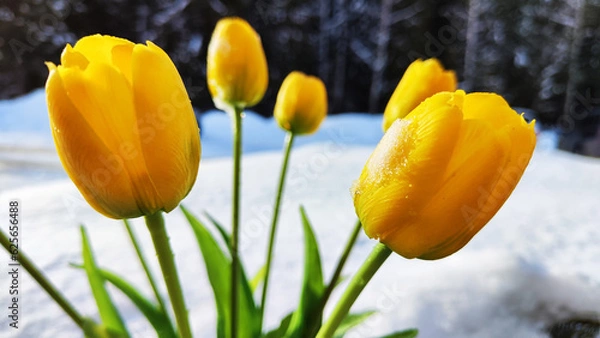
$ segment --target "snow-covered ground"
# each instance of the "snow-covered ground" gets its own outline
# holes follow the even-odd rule
[[[408,260],[392,255],[357,300],[354,310],[376,309],[379,313],[351,332],[346,337],[375,337],[398,329],[418,327],[421,337],[547,337],[548,325],[568,319],[600,319],[600,160],[555,151],[553,133],[541,133],[533,159],[515,192],[498,214],[465,248],[454,255],[439,261]],[[89,207],[63,172],[55,153],[49,131],[43,94],[41,90],[19,99],[0,102],[0,220],[8,220],[8,201],[16,199],[21,204],[21,247],[30,255],[83,314],[95,316],[95,305],[84,273],[69,267],[68,262],[80,262],[81,246],[78,227],[81,222],[87,226],[98,261],[101,265],[124,275],[147,295],[151,294],[122,223],[102,217]],[[381,116],[353,115],[330,116],[316,135],[299,138],[292,156],[281,220],[267,311],[267,325],[271,327],[297,303],[302,271],[302,235],[298,206],[303,203],[314,225],[328,279],[355,220],[349,189],[381,135]],[[280,164],[283,135],[272,120],[248,114],[244,122],[243,192],[241,243],[243,259],[250,274],[258,270],[264,259],[275,186]],[[225,224],[229,223],[231,175],[229,120],[225,114],[213,112],[202,117],[203,157],[197,182],[183,203],[199,216],[206,209]],[[0,322],[0,337],[81,337],[77,328],[28,275],[21,275],[20,329],[8,328],[8,255],[0,255]],[[192,233],[178,209],[167,215],[167,222],[184,286],[194,330],[198,337],[214,337],[214,304],[201,257]],[[152,330],[143,317],[117,290],[112,289],[114,297],[122,310],[135,337],[152,337]],[[351,274],[365,258],[375,242],[361,235],[344,274]],[[150,239],[141,220],[134,220],[135,231],[142,240],[147,256],[153,257]],[[6,232],[9,223],[5,221],[0,226]],[[332,295],[338,298],[343,287]]]

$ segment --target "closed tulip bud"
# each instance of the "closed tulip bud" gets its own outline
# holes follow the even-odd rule
[[[396,119],[403,118],[423,101],[427,98],[441,91],[455,91],[457,87],[457,80],[454,71],[444,69],[440,62],[435,57],[424,61],[420,59],[416,60],[409,65],[391,97],[385,109],[383,119],[383,130],[386,131]]]
[[[263,97],[268,85],[268,72],[267,63],[260,37],[255,31],[245,20],[238,18],[224,18],[217,23],[208,46],[207,63],[207,77],[208,87],[214,103],[217,108],[227,111],[234,107],[242,109],[256,105]]]
[[[310,134],[315,132],[326,116],[327,112],[327,94],[325,86],[319,78],[312,76],[308,76],[301,72],[295,71],[289,74],[284,80],[278,93],[274,111],[274,116],[280,127],[295,134]]]
[[[73,46],[67,45],[61,56],[61,64],[57,66],[48,61],[49,75],[46,84],[46,94],[51,128],[59,157],[68,175],[91,206],[104,215],[116,219],[137,217],[174,209],[190,190],[196,179],[201,151],[198,127],[188,95],[178,72],[167,54],[150,41],[145,45],[110,36],[95,35],[82,38]]]
[[[397,253],[407,258],[439,259],[458,251],[493,217],[509,196],[520,179],[532,155],[535,145],[534,123],[528,123],[507,104],[502,97],[491,93],[474,93],[466,95],[463,91],[439,93],[426,100],[404,118],[393,122],[368,160],[360,177],[352,189],[355,208],[367,235],[377,239]]]

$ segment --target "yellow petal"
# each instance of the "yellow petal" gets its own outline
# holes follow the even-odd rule
[[[86,68],[89,63],[89,61],[82,53],[75,51],[73,47],[69,44],[67,44],[61,55],[61,62],[63,67],[70,67],[74,68],[76,67],[82,70]]]
[[[503,166],[503,170],[506,183],[514,188],[518,182],[528,164],[534,150],[536,142],[534,127],[534,122],[528,124],[523,117],[515,112],[501,96],[493,93],[470,93],[465,98],[465,108],[464,113],[466,119],[476,119],[489,121],[496,133],[504,134],[510,141],[509,156]]]
[[[242,108],[254,106],[262,99],[268,84],[268,72],[266,59],[259,35],[253,29],[245,20],[238,18],[224,18],[217,23],[208,47],[207,60],[207,81],[210,92],[217,107],[223,109],[232,105]]]
[[[534,123],[528,124],[498,95],[487,93],[466,94],[459,90],[454,93],[440,92],[427,99],[405,117],[394,122],[368,161],[356,186],[354,197],[356,210],[367,234],[378,239],[397,253],[407,258],[438,259],[450,255],[464,246],[497,212],[509,196],[521,177],[531,157],[535,144]],[[451,111],[457,108],[460,121],[456,123],[445,123],[441,120],[432,124],[445,126],[451,130],[428,128],[412,130],[408,126],[439,118],[440,111]],[[414,162],[428,164],[439,171],[432,175],[432,169],[422,165],[413,169],[414,177],[406,174],[406,168],[416,167]],[[403,159],[402,165],[376,165],[380,163],[394,163],[398,158]],[[446,142],[435,140],[439,137],[448,136]],[[406,154],[405,149],[411,147],[417,149]],[[382,144],[387,144],[390,150],[382,150]],[[419,149],[423,152],[424,156],[415,156]],[[414,191],[407,189],[407,183]],[[405,169],[396,170],[397,166]],[[383,182],[376,181],[385,178]]]
[[[278,93],[274,111],[274,116],[280,127],[296,134],[310,134],[315,132],[324,119],[327,113],[327,95],[325,86],[319,78],[312,76],[308,76],[301,72],[295,71],[289,74],[284,80]]]
[[[137,121],[142,152],[148,172],[166,211],[173,210],[188,193],[196,179],[200,157],[200,148],[199,131],[191,103],[183,83],[173,63],[164,51],[149,41],[148,46],[136,45],[133,51],[133,86],[135,101],[135,105],[138,117]]]
[[[465,245],[493,216],[497,211],[499,207],[494,210],[487,210],[484,205],[487,195],[501,176],[503,163],[509,155],[510,140],[504,135],[496,133],[486,121],[467,120],[463,122],[459,138],[444,177],[444,181],[439,189],[431,198],[423,209],[419,224],[411,233],[401,232],[397,233],[398,238],[405,237],[407,242],[414,246],[413,257],[418,257],[424,259],[438,259],[454,253]]]
[[[113,48],[111,52],[112,54],[112,65],[120,71],[126,78],[131,85],[132,81],[132,56],[134,45],[127,44],[129,45],[118,45]]]
[[[353,188],[354,202],[359,217],[368,236],[379,239],[384,242],[407,223],[412,223],[414,218],[418,216],[428,198],[438,189],[458,136],[462,119],[461,106],[463,93],[445,93],[438,94],[424,102],[403,120],[397,120],[387,131],[367,162],[359,179]]]
[[[60,158],[73,181],[92,206],[109,217],[118,218],[128,218],[151,214],[160,210],[171,211],[189,191],[197,174],[200,151],[198,128],[190,102],[180,77],[168,56],[159,48],[149,41],[147,46],[134,44],[127,40],[109,36],[95,35],[82,38],[72,47],[67,44],[61,56],[62,65],[47,64],[50,73],[46,88],[48,105],[53,132]]]
[[[136,120],[131,87],[121,74],[107,64],[101,63],[93,63],[83,70],[76,68],[67,68],[61,65],[58,69],[67,94],[70,100],[107,147],[116,153],[123,142],[134,142],[131,127],[135,125]]]
[[[133,100],[133,95],[131,86],[123,74],[114,68],[104,63],[91,62],[84,71],[77,68],[65,68],[59,65],[58,69],[70,100],[94,132],[111,152],[123,160],[139,209],[149,213],[156,212],[161,204],[147,171],[146,165],[142,154],[140,141],[136,131],[137,125],[137,118]]]
[[[45,62],[45,64],[47,67],[49,72],[49,76],[51,75],[54,70],[56,70],[57,66],[54,63],[50,62],[46,61],[48,62]]]
[[[142,213],[135,200],[129,177],[123,164],[105,144],[81,113],[73,104],[66,94],[66,89],[58,71],[54,68],[50,73],[46,85],[47,100],[51,127],[58,154],[64,167],[71,179],[79,189],[84,197],[93,208],[108,217],[117,218],[139,217]]]
[[[383,124],[383,131],[387,130],[394,121],[399,118],[403,118],[423,101],[436,93],[444,91],[455,91],[457,84],[456,76],[453,71],[445,70],[439,61],[435,57],[424,61],[419,59],[415,61],[408,67],[393,93],[384,111]]]
[[[90,62],[100,63],[104,63],[118,69],[128,80],[131,84],[131,54],[134,44],[127,40],[111,36],[97,34],[84,37],[77,42],[74,47],[67,45],[64,50],[61,56],[61,65],[67,68],[74,67],[85,69]]]
[[[515,112],[502,97],[492,93],[473,93],[467,95],[465,101],[465,114],[473,119],[485,119],[493,124],[496,133],[504,136],[508,141],[507,151],[508,155],[498,170],[501,175],[494,185],[488,192],[486,201],[480,202],[480,208],[488,213],[495,214],[510,195],[521,178],[532,156],[536,142],[534,127],[535,122],[527,123],[523,117]],[[483,218],[475,222],[485,222],[486,213],[478,215]]]
[[[88,60],[92,62],[100,62],[108,64],[113,64],[113,49],[118,46],[128,46],[132,48],[134,44],[130,41],[121,38],[105,35],[96,34],[94,35],[84,37],[77,41],[77,42],[73,48],[74,51],[83,55]],[[70,67],[71,65],[64,58],[65,52],[61,57],[61,62],[63,66]]]

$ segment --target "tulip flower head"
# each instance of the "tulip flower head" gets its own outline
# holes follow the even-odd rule
[[[461,90],[454,92],[441,92],[427,99],[409,114],[391,125],[370,157],[352,190],[356,212],[368,236],[377,239],[399,254],[407,258],[439,259],[458,251],[494,216],[509,196],[520,179],[532,155],[535,144],[534,122],[528,123],[507,104],[502,97],[491,93],[472,93],[467,95]]]
[[[280,127],[295,134],[310,134],[315,132],[326,116],[327,112],[327,92],[324,84],[319,78],[312,76],[308,76],[301,72],[293,71],[284,80],[278,93],[274,111],[274,117]]]
[[[435,57],[424,61],[420,59],[416,60],[409,65],[393,93],[384,111],[383,124],[383,130],[386,131],[396,119],[404,117],[427,98],[441,91],[455,91],[457,88],[457,79],[454,71],[444,69],[440,62]]]
[[[73,46],[67,45],[62,54],[60,66],[48,62],[49,74],[46,84],[46,94],[51,128],[59,157],[68,175],[91,206],[104,215],[116,219],[137,217],[174,209],[190,190],[196,179],[201,151],[198,127],[189,98],[181,78],[172,61],[164,51],[151,42],[136,44],[124,39],[108,36],[94,35],[82,38]]]
[[[208,87],[216,107],[222,110],[227,111],[234,107],[242,109],[256,105],[263,97],[268,85],[268,72],[267,63],[260,37],[246,21],[240,18],[225,18],[218,21],[208,46],[207,63],[207,77]]]

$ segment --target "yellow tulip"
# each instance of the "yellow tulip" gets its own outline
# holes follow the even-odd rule
[[[295,134],[310,134],[315,132],[326,116],[327,112],[327,92],[324,84],[319,78],[312,76],[308,76],[301,72],[293,71],[284,80],[278,93],[274,111],[274,116],[280,127]]]
[[[365,165],[360,177],[352,189],[355,208],[367,235],[380,241],[397,253],[407,258],[439,259],[458,251],[493,217],[509,196],[520,179],[532,155],[535,145],[534,122],[529,124],[509,106],[502,97],[491,93],[472,93],[467,95],[461,90],[454,92],[443,92],[430,97],[404,118],[395,121],[385,134]]]
[[[396,119],[403,118],[423,101],[427,98],[441,91],[455,91],[457,88],[457,80],[454,71],[444,69],[440,62],[435,57],[424,61],[420,59],[416,60],[409,65],[391,97],[385,109],[383,119],[383,130],[386,131]]]
[[[207,63],[207,79],[209,91],[217,108],[225,110],[235,107],[241,109],[256,105],[263,97],[268,85],[268,72],[267,63],[260,37],[245,20],[238,18],[225,18],[218,21],[208,46]]]
[[[153,43],[135,44],[127,40],[110,36],[95,35],[82,38],[73,47],[68,44],[62,52],[60,66],[48,62],[49,74],[46,84],[46,95],[52,132],[59,157],[68,175],[91,206],[104,215],[116,219],[136,217],[174,209],[190,190],[196,179],[201,151],[198,127],[188,95],[178,72],[167,54]]]

